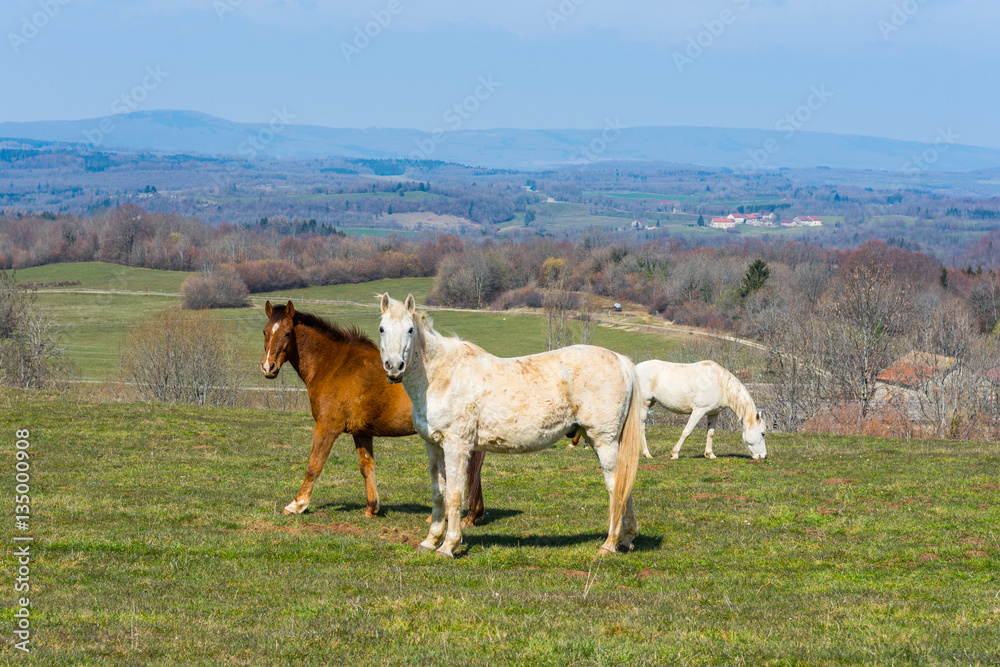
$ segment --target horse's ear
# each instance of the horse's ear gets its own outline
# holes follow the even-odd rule
[[[381,295],[380,300],[380,304],[382,315],[389,309],[390,298],[389,294],[386,292]]]
[[[285,312],[286,318],[291,319],[295,316],[295,309],[292,301],[289,300],[286,305]]]
[[[412,294],[408,294],[404,304],[409,314],[413,314],[415,310],[415,300]]]
[[[764,414],[762,410],[758,410],[757,413],[757,420],[762,423],[764,422]]]
[[[271,317],[273,309],[272,305],[268,299],[265,304],[265,315],[269,318]]]

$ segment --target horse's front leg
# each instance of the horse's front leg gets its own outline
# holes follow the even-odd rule
[[[446,473],[446,486],[445,497],[447,521],[447,532],[444,542],[437,551],[438,555],[453,558],[455,549],[462,543],[462,525],[460,516],[463,493],[466,485],[467,467],[471,454],[471,446],[464,443],[446,443],[444,450]]]
[[[418,551],[426,552],[435,550],[442,541],[445,530],[445,515],[444,492],[447,486],[446,473],[443,449],[439,446],[425,441],[425,447],[427,452],[432,494],[432,507],[431,524],[427,537],[418,547]]]
[[[373,454],[373,437],[369,435],[355,434],[354,439],[356,450],[359,460],[360,471],[365,481],[367,499],[367,503],[364,515],[370,518],[377,516],[380,505],[375,476],[375,462]]]
[[[305,478],[295,499],[284,508],[284,514],[300,514],[306,510],[310,503],[311,495],[315,483],[324,467],[333,444],[342,432],[342,428],[332,427],[319,418],[314,428],[313,439]]]
[[[702,417],[706,414],[707,410],[695,409],[691,414],[678,442],[674,447],[671,454],[672,459],[679,459],[679,452],[684,442],[694,429]]]
[[[715,428],[718,417],[718,413],[707,416],[707,435],[706,442],[705,457],[709,459],[717,459],[713,452],[713,440],[715,432]]]

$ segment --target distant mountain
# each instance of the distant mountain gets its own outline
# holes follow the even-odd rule
[[[826,166],[836,168],[884,170],[915,173],[926,170],[966,172],[1000,167],[1000,150],[957,144],[943,128],[935,145],[871,137],[798,131],[779,131],[694,127],[616,127],[613,122],[596,130],[459,130],[434,134],[408,129],[344,129],[292,124],[277,109],[269,124],[236,123],[201,113],[186,111],[148,111],[96,119],[69,121],[0,122],[0,137],[89,144],[95,148],[167,151],[240,156],[389,158],[402,157],[438,160],[499,168],[540,169],[610,160],[658,161],[743,170]]]

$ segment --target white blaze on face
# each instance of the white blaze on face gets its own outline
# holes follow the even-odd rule
[[[266,352],[264,361],[262,363],[262,370],[266,373],[268,368],[270,364],[271,346],[267,345],[265,352]],[[280,322],[274,324],[271,330],[273,336],[280,326]]]

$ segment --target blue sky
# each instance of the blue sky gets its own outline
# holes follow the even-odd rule
[[[109,115],[118,110],[189,109],[243,122],[267,122],[275,109],[286,109],[296,123],[344,127],[447,128],[460,104],[462,128],[602,128],[610,117],[628,125],[691,125],[772,129],[791,113],[804,130],[869,135],[930,142],[946,127],[963,143],[1000,148],[998,75],[1000,3],[995,0],[732,0],[689,1],[525,0],[387,0],[340,2],[277,0],[6,0],[0,4],[0,121],[67,120]]]

